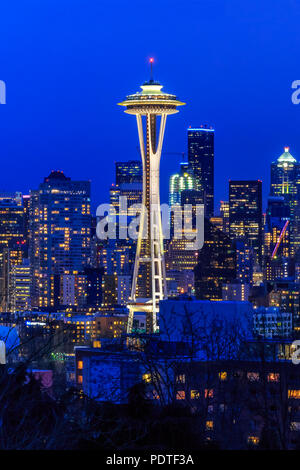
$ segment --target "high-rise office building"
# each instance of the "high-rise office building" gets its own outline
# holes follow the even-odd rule
[[[0,250],[3,248],[12,248],[24,240],[24,211],[22,203],[22,197],[21,193],[9,194],[11,193],[2,193],[0,196]]]
[[[67,307],[82,307],[86,305],[87,301],[87,281],[86,276],[82,273],[73,272],[69,273],[66,271],[65,273],[60,275],[59,280],[60,285],[59,290],[59,295],[60,305]]]
[[[6,248],[2,249],[0,257],[1,261],[1,311],[9,311],[11,306],[10,301],[10,279],[11,271],[14,266],[21,265],[23,261],[23,254],[22,246],[23,245],[19,246],[18,241],[16,246],[12,248]]]
[[[31,285],[30,268],[29,262],[26,258],[21,264],[16,264],[11,266],[9,276],[7,303],[7,310],[11,312],[24,311],[31,309],[30,298],[30,287]]]
[[[203,208],[201,192],[194,189],[182,189],[180,193],[180,204],[183,210],[190,206],[191,210],[189,218],[187,210],[184,216],[187,223],[187,227],[182,226],[182,237],[180,238],[174,233],[172,216],[171,219],[171,239],[165,243],[166,249],[166,253],[165,258],[167,271],[173,270],[184,271],[193,271],[194,268],[197,262],[197,251],[189,248],[190,242],[194,235],[193,234],[196,229],[196,214],[197,206],[202,208],[202,215],[203,213]]]
[[[270,196],[268,199],[268,204],[266,214],[266,221],[264,227],[264,250],[263,263],[265,279],[272,282],[278,278],[284,278],[288,277],[292,269],[291,257],[292,249],[290,241],[290,208],[287,204],[283,196]]]
[[[24,244],[23,249],[25,258],[28,258],[29,242],[29,220],[30,200],[30,195],[23,195],[22,198],[23,205],[24,219]]]
[[[232,241],[242,239],[244,239],[253,250],[254,258],[254,263],[261,265],[262,251],[262,182],[259,180],[247,180],[243,181],[229,181],[229,211],[230,237]]]
[[[128,160],[130,161],[118,162],[115,163],[116,179],[116,185],[135,183],[142,183],[142,162],[139,160]]]
[[[87,287],[86,294],[87,292],[86,300],[86,304],[90,307],[99,308],[102,303],[102,279],[104,271],[103,268],[97,268],[87,267],[83,269],[87,280]]]
[[[8,304],[9,272],[12,265],[21,263],[23,257],[24,235],[24,214],[22,202],[22,197],[21,193],[1,193],[0,196],[0,308],[3,311],[8,309]]]
[[[300,247],[300,163],[289,153],[289,147],[285,147],[284,152],[276,161],[271,164],[271,179],[270,196],[280,196],[284,198],[285,204],[289,207],[290,213],[290,236],[291,250],[290,255],[293,256]]]
[[[300,182],[299,180],[300,176],[300,163],[291,155],[289,151],[289,147],[285,147],[283,152],[278,158],[278,159],[271,164],[271,181],[270,196],[282,196],[287,197],[288,202],[292,201],[291,196],[295,196],[297,193],[297,186]]]
[[[142,162],[133,160],[125,162],[116,162],[116,166],[115,183],[111,185],[110,192],[110,204],[115,208],[116,222],[116,239],[105,240],[102,251],[102,264],[105,275],[116,275],[118,278],[126,276],[126,286],[128,287],[128,279],[132,278],[136,246],[136,240],[129,238],[129,234],[123,239],[125,232],[121,229],[127,229],[131,223],[132,219],[136,217],[139,212],[138,208],[142,203],[142,192],[143,188],[142,169]],[[112,299],[116,298],[113,295]]]
[[[204,232],[204,244],[198,255],[198,263],[194,269],[195,277],[195,290],[197,298],[203,300],[222,300],[222,291],[223,285],[231,282],[236,278],[235,259],[235,255],[230,238],[223,232],[217,229],[209,220],[205,219]]]
[[[172,175],[169,181],[169,206],[171,207],[181,203],[181,195],[182,191],[187,190],[196,190],[196,184],[192,169],[190,165],[185,162],[180,163],[180,172]]]
[[[116,166],[115,183],[111,185],[110,192],[110,203],[114,208],[116,212],[116,229],[119,230],[124,228],[122,224],[126,216],[126,226],[129,225],[133,217],[136,217],[137,213],[137,208],[139,204],[142,204],[142,191],[143,187],[142,168],[142,163],[138,161],[132,160],[133,161],[120,162],[116,162]]]
[[[233,246],[235,250],[236,256],[236,278],[240,283],[245,284],[250,284],[253,280],[253,250],[245,239],[239,239],[234,241]]]
[[[90,181],[72,181],[60,171],[52,171],[40,185],[38,190],[31,191],[30,204],[30,257],[32,272],[32,305],[42,308],[54,307],[58,297],[59,285],[59,276],[65,273],[74,274],[81,272],[90,262],[90,239],[91,225],[90,202]]]
[[[228,236],[230,232],[229,225],[229,202],[227,201],[220,201],[220,216],[222,217],[223,221],[223,230]]]
[[[196,189],[202,192],[203,196],[203,200],[205,207],[205,216],[209,218],[214,215],[214,129],[206,127],[194,128],[188,128],[188,161],[191,166],[192,167],[196,183]]]

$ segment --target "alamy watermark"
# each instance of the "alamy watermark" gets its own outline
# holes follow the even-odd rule
[[[128,239],[137,240],[139,236],[140,224],[143,223],[143,229],[141,235],[142,239],[148,239],[151,229],[151,238],[158,239],[161,232],[164,239],[187,240],[183,247],[187,250],[197,250],[201,249],[204,243],[204,208],[203,204],[189,204],[169,206],[168,204],[152,205],[150,213],[148,215],[148,208],[140,204],[128,205],[128,201],[126,196],[120,196],[117,207],[111,204],[103,204],[99,205],[96,212],[97,220],[97,225],[96,229],[97,237],[102,240],[115,239],[119,239],[124,240]],[[159,214],[161,218],[161,225],[159,219]]]
[[[294,80],[291,85],[292,89],[296,89],[295,90],[292,94],[291,99],[293,104],[297,104],[296,105],[300,103],[300,80]]]
[[[6,104],[6,85],[4,81],[2,80],[0,80],[0,104]]]

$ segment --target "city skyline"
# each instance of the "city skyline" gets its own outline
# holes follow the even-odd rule
[[[237,0],[152,1],[147,3],[64,0],[15,2],[2,6],[0,37],[0,125],[1,147],[0,211],[0,450],[48,450],[54,450],[97,451],[101,464],[123,464],[135,467],[151,464],[201,464],[203,451],[234,450],[300,450],[300,345],[300,81],[298,64],[300,0],[272,0],[244,2]]]

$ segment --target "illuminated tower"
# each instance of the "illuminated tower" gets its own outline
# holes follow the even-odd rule
[[[152,67],[153,59],[150,59],[151,69],[151,78],[141,86],[142,91],[128,96],[124,102],[118,104],[126,107],[125,113],[136,115],[143,169],[143,201],[140,219],[139,233],[137,243],[135,263],[132,283],[131,302],[128,306],[129,312],[127,331],[131,333],[132,329],[134,312],[146,312],[147,318],[148,332],[157,332],[157,317],[159,301],[167,296],[163,248],[163,239],[160,208],[159,183],[159,167],[167,115],[178,113],[177,106],[185,104],[177,100],[176,96],[162,92],[162,84],[152,79]]]
[[[195,179],[193,175],[193,172],[188,163],[182,162],[180,165],[180,173],[173,174],[170,178],[169,183],[169,203],[170,207],[176,204],[181,204],[181,195],[182,191],[187,190],[191,190],[196,189],[196,184]]]
[[[197,190],[202,192],[205,208],[205,215],[208,219],[214,215],[214,135],[215,131],[211,128],[201,126],[200,128],[188,128],[188,160],[193,170],[195,179],[196,179]]]
[[[299,202],[300,198],[300,164],[289,152],[289,147],[285,147],[284,152],[276,161],[271,164],[271,180],[270,195],[283,197],[285,205],[289,207],[290,213],[290,236],[291,250],[290,255],[293,257],[296,252],[300,247],[300,206]]]
[[[91,226],[90,203],[90,181],[73,181],[64,175],[63,171],[52,171],[48,177],[40,184],[38,189],[30,192],[30,261],[32,273],[32,306],[42,308],[54,307],[58,300],[57,290],[59,276],[66,274],[74,275],[83,270],[90,262],[90,234]]]

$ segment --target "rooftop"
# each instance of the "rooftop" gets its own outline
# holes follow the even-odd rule
[[[289,151],[290,149],[289,147],[285,147],[284,149],[284,153],[277,159],[277,163],[297,163],[297,160],[291,155]]]

